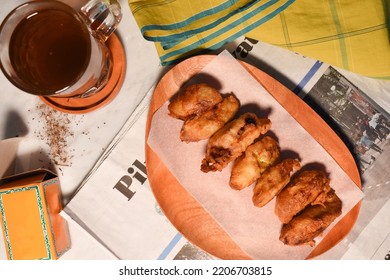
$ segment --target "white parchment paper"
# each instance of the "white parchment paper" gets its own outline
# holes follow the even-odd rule
[[[149,136],[148,143],[178,180],[204,207],[216,220],[245,252],[255,259],[304,259],[313,248],[307,246],[289,247],[278,240],[282,224],[274,213],[274,199],[263,208],[254,207],[252,203],[252,186],[240,191],[233,190],[229,186],[231,164],[221,172],[211,173],[203,173],[200,169],[201,162],[204,157],[207,141],[186,144],[180,141],[179,134],[183,122],[168,116],[167,101],[154,115]],[[363,194],[326,151],[236,60],[225,52],[213,59],[199,74],[193,77],[192,82],[207,82],[218,88],[221,93],[234,93],[239,99],[241,103],[241,112],[248,111],[254,112],[261,117],[269,117],[273,123],[269,134],[278,140],[281,151],[283,157],[298,157],[305,168],[311,167],[323,169],[329,174],[332,186],[343,203],[343,213],[325,232],[323,236],[362,198]]]

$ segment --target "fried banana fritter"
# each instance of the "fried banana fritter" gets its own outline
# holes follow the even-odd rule
[[[279,239],[285,244],[294,246],[306,244],[312,246],[316,245],[314,239],[322,233],[342,212],[342,203],[338,196],[335,193],[333,189],[326,194],[324,205],[309,205],[298,215],[293,218],[288,224],[283,225]]]
[[[214,133],[220,129],[235,116],[239,109],[240,103],[238,99],[232,95],[223,98],[223,101],[214,106],[212,109],[198,115],[192,118],[185,121],[182,127],[180,134],[180,139],[185,142],[195,142],[207,139],[211,137]]]
[[[301,168],[299,160],[295,159],[286,159],[275,165],[270,167],[261,175],[256,184],[253,190],[253,195],[252,199],[255,206],[259,207],[263,207],[277,195],[288,184],[293,173]]]
[[[197,84],[191,85],[186,88],[177,95],[172,100],[168,105],[169,115],[182,120],[186,120],[204,112],[209,110],[222,101],[222,95],[214,88],[206,84]]]
[[[330,190],[329,179],[324,172],[317,170],[304,170],[286,186],[276,197],[275,212],[281,222],[285,224],[289,222],[293,217],[295,215],[303,209],[309,204],[322,204],[326,196],[325,194]]]
[[[274,139],[268,136],[264,136],[263,138],[256,142],[252,144],[246,149],[244,154],[237,158],[234,162],[230,178],[230,186],[234,189],[241,190],[247,187],[256,181],[267,168],[275,163],[279,158],[280,153],[279,149],[278,144]]]
[[[208,142],[205,158],[202,160],[201,169],[203,172],[220,171],[242,154],[246,149],[250,145],[262,134],[266,133],[271,128],[271,121],[266,118],[259,118],[253,113],[246,113],[228,123],[221,129],[211,136]]]

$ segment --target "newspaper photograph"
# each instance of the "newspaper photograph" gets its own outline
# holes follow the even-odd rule
[[[390,119],[389,114],[382,109],[363,92],[361,91],[330,65],[323,75],[303,99],[308,104],[329,124],[350,149],[358,162],[361,173],[364,173],[367,169],[371,167],[378,157],[383,153],[384,149],[388,142],[388,137],[390,133]]]

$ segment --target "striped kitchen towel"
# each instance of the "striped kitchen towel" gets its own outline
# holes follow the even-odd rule
[[[129,6],[134,17],[145,39],[149,40],[154,42],[163,65],[175,63],[191,55],[191,54],[218,49],[226,43],[246,34],[251,30],[270,20],[291,5],[296,0],[128,0]]]
[[[245,36],[286,48],[295,52],[305,55],[368,77],[390,80],[390,35],[389,31],[390,11],[390,0],[299,0],[289,8],[261,26],[249,32]]]

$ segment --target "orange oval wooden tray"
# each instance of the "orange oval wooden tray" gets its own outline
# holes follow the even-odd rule
[[[150,147],[147,143],[153,115],[159,108],[189,80],[210,62],[216,56],[210,55],[202,55],[185,60],[168,71],[157,85],[152,99],[146,127],[146,163],[150,185],[158,203],[166,216],[182,235],[192,243],[215,257],[223,259],[251,259],[248,255],[239,248],[214,219],[180,184]],[[361,189],[360,176],[355,162],[349,150],[332,129],[305,103],[297,96],[277,81],[254,66],[241,62],[246,69],[311,135],[316,140],[322,145],[357,186]],[[314,249],[306,259],[310,259],[320,255],[336,245],[340,241],[350,232],[356,221],[359,213],[361,202],[360,202],[340,220]]]

